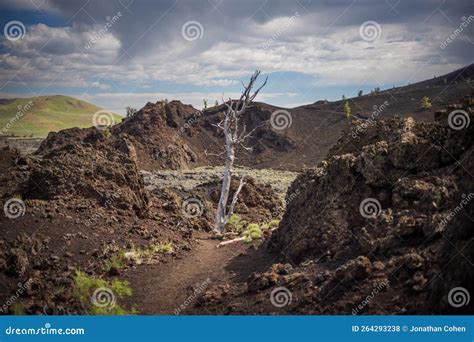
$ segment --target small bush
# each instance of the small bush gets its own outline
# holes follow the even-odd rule
[[[123,252],[119,252],[112,254],[104,263],[104,268],[103,268],[105,272],[109,272],[113,269],[119,270],[124,268],[129,265],[128,264],[128,260],[125,256]]]
[[[229,217],[229,221],[227,224],[227,228],[234,232],[239,233],[243,231],[245,226],[247,225],[247,221],[246,220],[242,220],[240,216],[237,214],[232,214],[230,218]]]
[[[108,129],[106,129],[102,131],[102,134],[104,138],[109,139],[112,135],[111,131]]]
[[[126,115],[127,119],[128,117],[132,117],[137,113],[137,109],[133,107],[129,106],[128,106],[124,109],[126,109]]]
[[[235,214],[232,214],[230,218],[229,217],[229,221],[228,224],[232,226],[234,226],[238,225],[241,219],[239,215],[234,213]]]
[[[132,245],[132,246],[129,250],[121,251],[116,252],[107,259],[104,264],[104,271],[107,272],[114,268],[117,269],[122,269],[129,265],[130,261],[136,264],[141,264],[145,262],[150,262],[154,255],[160,253],[165,254],[169,254],[173,252],[173,246],[172,242],[167,242],[163,241],[158,243],[148,245],[143,248],[138,248]]]
[[[132,296],[132,289],[127,281],[112,280],[112,283],[97,277],[90,276],[80,271],[76,271],[74,278],[73,294],[75,298],[87,311],[91,315],[127,315],[136,314],[136,309],[128,310],[124,309],[118,304],[117,300]],[[107,301],[107,305],[95,305],[92,299],[94,292],[101,289],[105,289],[110,296]]]
[[[26,315],[25,310],[25,305],[22,303],[18,301],[14,303],[13,303],[11,307],[11,309],[13,313],[13,315],[17,316],[21,316]]]
[[[347,118],[349,118],[351,114],[351,108],[348,102],[346,101],[344,105],[344,116]]]
[[[279,226],[280,220],[276,219],[274,219],[270,221],[269,224],[269,228],[277,228]]]
[[[157,244],[153,244],[147,247],[150,252],[154,253],[158,253],[169,254],[173,252],[173,246],[172,242],[161,242]]]
[[[247,226],[247,228],[244,233],[244,241],[247,243],[249,243],[255,240],[260,239],[263,237],[263,234],[258,224],[252,223]]]
[[[424,96],[421,101],[421,105],[423,109],[427,110],[431,108],[432,106],[431,99],[429,97],[425,96]]]

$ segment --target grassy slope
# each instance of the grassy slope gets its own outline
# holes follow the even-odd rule
[[[1,100],[0,105],[0,135],[2,130],[19,111],[19,106],[26,106],[31,100],[33,104],[30,109],[25,111],[25,114],[5,133],[8,135],[42,137],[46,137],[49,132],[53,131],[57,131],[68,128],[75,127],[83,128],[92,126],[92,118],[93,114],[101,109],[91,104],[68,96],[57,95],[55,96],[44,96],[29,98],[20,98],[9,100]],[[114,114],[116,123],[121,122],[121,116]]]

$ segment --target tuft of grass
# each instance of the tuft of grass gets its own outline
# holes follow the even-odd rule
[[[110,258],[105,261],[104,266],[104,271],[109,272],[113,268],[121,269],[126,267],[130,262],[130,261],[136,264],[142,264],[146,262],[150,262],[154,255],[159,254],[171,254],[174,250],[172,242],[165,241],[161,241],[161,242],[148,245],[143,248],[139,248],[132,245],[132,247],[128,250],[115,252]]]
[[[243,232],[244,238],[244,242],[249,243],[250,243],[255,240],[260,239],[264,236],[258,224],[254,223],[252,223],[247,226],[247,229]]]
[[[111,269],[115,269],[119,270],[125,268],[128,264],[128,260],[125,256],[123,252],[117,252],[113,254],[104,262],[104,271],[108,273]]]
[[[73,295],[78,302],[85,308],[88,314],[93,315],[133,315],[137,313],[135,308],[128,310],[122,307],[118,302],[119,300],[132,295],[132,289],[127,281],[114,280],[110,282],[98,277],[90,276],[81,271],[76,271],[74,278]],[[106,300],[98,305],[94,303],[93,298],[95,291],[101,291],[107,294]],[[99,296],[97,300],[102,300]]]
[[[164,241],[166,242],[159,242],[161,243],[151,245],[152,250],[154,253],[158,253],[169,254],[173,252],[173,244],[172,242],[168,242]]]
[[[112,132],[108,129],[104,129],[102,132],[102,134],[105,139],[110,139],[108,138],[112,137]]]
[[[431,108],[432,107],[432,103],[430,98],[426,96],[424,96],[421,100],[421,105],[423,109],[427,110]]]
[[[227,224],[228,231],[229,230],[233,232],[240,233],[244,230],[244,227],[249,223],[245,220],[242,220],[240,216],[239,215],[234,213],[234,214],[231,215]]]
[[[277,228],[279,226],[280,220],[276,219],[272,219],[272,220],[266,223],[262,224],[260,228],[263,230],[272,229]]]
[[[12,312],[13,310],[13,315],[17,316],[21,316],[26,315],[25,311],[25,307],[24,304],[18,301],[14,303],[13,303],[11,307]]]
[[[276,219],[271,220],[268,224],[269,228],[277,228],[279,226],[280,222],[280,220]]]

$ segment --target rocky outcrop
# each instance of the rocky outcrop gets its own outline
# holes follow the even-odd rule
[[[330,312],[324,308],[325,303],[347,303],[352,301],[359,287],[369,289],[374,280],[369,263],[380,262],[381,268],[377,277],[385,279],[386,289],[391,288],[395,306],[414,313],[434,311],[448,312],[454,308],[448,304],[448,292],[455,287],[463,287],[474,294],[472,266],[474,249],[474,235],[472,217],[474,194],[474,182],[472,174],[474,159],[473,100],[467,97],[463,103],[437,114],[435,123],[418,123],[412,118],[397,118],[371,123],[355,120],[350,130],[346,131],[329,153],[328,158],[315,168],[299,176],[289,189],[288,194],[297,193],[288,204],[287,209],[279,228],[271,237],[271,246],[284,254],[287,260],[298,263],[315,259],[326,271],[333,272],[321,286],[321,294],[311,298],[310,303],[323,306],[320,312]],[[462,128],[454,127],[452,113],[456,108],[468,123]],[[353,280],[358,284],[341,291],[333,289],[340,283]],[[472,304],[460,308],[457,313],[472,308]],[[363,124],[365,129],[354,129]],[[355,138],[353,132],[360,132]],[[355,271],[348,271],[358,265]]]
[[[125,211],[131,211],[141,216],[146,215],[148,207],[148,197],[145,191],[142,177],[138,171],[136,152],[132,144],[125,139],[117,139],[112,145],[98,142],[94,144],[82,143],[73,143],[54,149],[50,152],[45,154],[40,162],[33,166],[28,180],[22,186],[22,194],[28,199],[54,200],[60,198],[64,200],[75,198],[83,198],[92,200],[101,206],[112,207]]]

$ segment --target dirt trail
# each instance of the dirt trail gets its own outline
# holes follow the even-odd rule
[[[153,265],[145,265],[128,272],[127,277],[135,291],[130,303],[141,309],[139,313],[156,315],[165,314],[174,314],[174,311],[186,302],[192,302],[187,307],[194,305],[194,289],[204,283],[203,288],[216,282],[236,282],[247,278],[250,273],[265,268],[273,258],[269,255],[256,255],[261,253],[243,243],[238,243],[216,248],[220,241],[211,239],[206,236],[202,236],[197,241],[198,246],[183,257],[163,264]],[[202,314],[208,314],[204,307]]]

